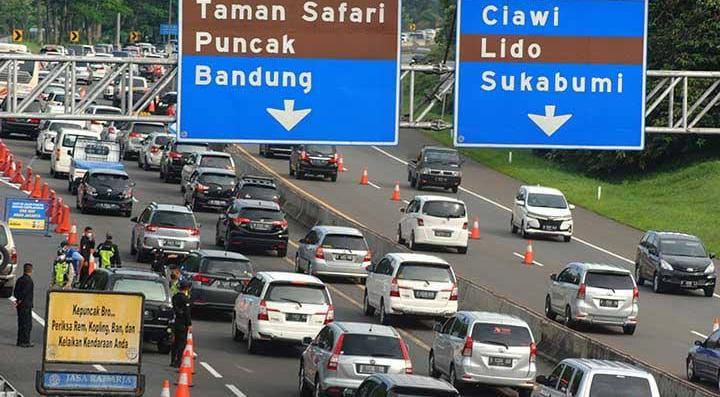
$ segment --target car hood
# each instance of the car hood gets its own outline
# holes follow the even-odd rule
[[[705,268],[712,263],[712,259],[705,257],[688,257],[682,256],[662,255],[662,259],[669,263],[674,269],[687,272],[699,272],[704,271]]]
[[[551,218],[564,217],[571,217],[571,211],[567,208],[561,209],[557,208],[537,207],[529,206],[528,204],[527,209],[530,216],[536,215],[538,216]]]

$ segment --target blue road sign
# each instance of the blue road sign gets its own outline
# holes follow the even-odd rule
[[[75,371],[47,371],[42,374],[42,389],[49,391],[72,391],[79,392],[83,391],[110,392],[122,392],[126,394],[132,391],[131,395],[142,386],[138,374],[124,373],[98,373]]]
[[[44,199],[14,198],[5,198],[5,219],[10,229],[16,232],[47,232],[49,225],[49,201]]]
[[[647,28],[647,0],[458,0],[457,57],[455,111],[455,146],[586,149],[642,149],[644,145],[645,81]]]
[[[178,32],[178,25],[176,24],[160,24],[160,35],[166,35],[177,36]]]
[[[181,7],[180,83],[178,89],[178,135],[181,140],[214,142],[356,144],[396,144],[399,127],[400,1],[353,0],[325,6],[312,1],[280,0],[270,5],[255,4],[232,8],[219,3],[182,0]]]

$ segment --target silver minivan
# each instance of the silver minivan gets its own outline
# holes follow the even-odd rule
[[[0,221],[0,297],[8,298],[12,295],[17,275],[17,252],[14,240],[10,229],[6,223]]]
[[[389,374],[412,374],[413,370],[408,348],[398,332],[392,327],[367,323],[333,322],[322,329],[301,356],[299,374],[299,392],[301,396],[336,396],[351,395],[365,378],[376,373]]]
[[[295,257],[295,271],[299,273],[304,272],[314,275],[326,275],[363,278],[367,277],[367,267],[371,265],[371,254],[366,241],[361,232],[354,228],[334,226],[315,226],[310,231],[301,241]]]
[[[621,326],[625,334],[632,335],[636,330],[638,319],[638,309],[639,291],[631,272],[627,269],[605,264],[579,263],[570,263],[558,274],[553,274],[549,277],[551,281],[545,301],[545,313],[548,318],[553,319],[560,315],[565,324],[570,327],[578,323],[584,323],[592,325],[600,325]]]
[[[444,322],[438,322],[435,327],[436,333],[429,356],[428,366],[430,375],[436,378],[445,375],[459,392],[469,384],[482,384],[515,388],[520,397],[530,396],[534,386],[534,378],[536,374],[536,358],[537,352],[534,338],[531,330],[526,322],[516,316],[487,312],[460,311],[454,316]]]

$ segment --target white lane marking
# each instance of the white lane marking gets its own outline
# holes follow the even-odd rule
[[[201,361],[200,363],[213,377],[218,378],[222,378],[223,376],[218,372],[208,363],[207,362]]]
[[[101,372],[107,372],[107,369],[102,366],[103,365],[96,364],[92,366],[97,370]]]
[[[45,322],[44,318],[39,315],[34,311],[31,312],[33,313],[31,313],[34,320],[39,323],[42,327],[45,327]]]
[[[623,261],[627,263],[634,264],[634,261],[594,244],[580,238],[573,236],[572,239],[580,243]],[[507,212],[512,212],[511,208],[503,205],[493,200],[460,186],[459,190],[504,210]],[[403,164],[407,165],[407,162],[391,154],[386,151],[375,146],[372,146],[372,148],[385,155]]]
[[[253,370],[242,366],[236,365],[236,369],[237,368],[247,373],[254,373],[255,371]]]
[[[705,335],[701,333],[697,332],[693,330],[692,330],[689,332],[701,338],[706,339],[707,339],[707,335]]]
[[[712,295],[716,298],[720,298],[720,295],[719,295],[715,293]]]
[[[234,385],[230,384],[227,384],[225,385],[235,396],[240,397],[248,397]]]
[[[379,190],[381,189],[381,187],[377,185],[372,182],[368,181],[368,184],[373,187]]]
[[[405,199],[401,200],[406,204],[407,204],[411,203],[407,200],[403,200]]]
[[[1,180],[0,178],[0,183],[2,183],[14,189],[19,190],[20,186],[21,185],[17,184],[10,183],[8,178],[2,178]]]
[[[524,255],[521,254],[516,252],[513,252],[513,255],[522,259],[524,259]],[[544,267],[545,266],[541,263],[536,261],[533,261],[533,264],[542,267]]]

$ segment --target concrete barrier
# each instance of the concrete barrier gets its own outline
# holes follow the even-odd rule
[[[662,397],[707,397],[716,395],[699,386],[659,368],[624,353],[617,349],[602,343],[548,319],[541,313],[536,312],[489,288],[461,277],[458,279],[461,310],[481,310],[506,313],[518,316],[528,323],[537,339],[539,353],[555,363],[565,358],[589,358],[615,360],[631,363],[652,373],[657,382]],[[229,146],[228,151],[239,156],[236,166],[241,174],[268,175],[276,177],[281,196],[281,203],[286,214],[307,228],[320,224],[327,225],[350,226],[362,230],[376,259],[390,252],[410,252],[407,248],[381,235],[349,216],[329,207],[317,199],[309,195],[290,182],[279,179],[275,172],[241,149],[235,146]],[[683,360],[684,356],[677,359]]]

